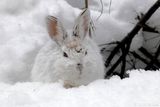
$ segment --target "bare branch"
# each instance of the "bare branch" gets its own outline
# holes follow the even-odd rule
[[[130,45],[132,41],[132,40],[139,31],[145,24],[148,20],[159,7],[160,5],[160,0],[157,0],[157,1],[147,12],[139,21],[136,25],[126,37],[116,46],[110,54],[105,63],[105,66],[108,67],[116,54],[117,54],[118,51],[121,50],[122,47],[125,47],[125,52],[122,52],[122,54],[118,60],[113,65],[106,74],[105,77],[106,79],[109,75],[113,74],[113,73],[116,68],[121,62],[122,60],[122,64],[124,64],[124,61],[128,53],[129,53]],[[159,67],[159,61],[158,63],[156,59],[156,65],[158,64]],[[123,66],[121,67],[125,67],[125,65],[121,65]],[[125,71],[120,71],[123,72]],[[125,68],[121,68],[123,69]]]

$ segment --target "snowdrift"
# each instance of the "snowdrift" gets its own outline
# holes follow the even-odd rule
[[[81,87],[67,89],[63,88],[62,84],[60,83],[52,83],[48,84],[38,83],[33,83],[29,82],[25,83],[16,83],[15,85],[11,85],[2,83],[0,83],[0,106],[3,107],[159,107],[160,105],[159,98],[160,100],[160,72],[158,71],[155,72],[151,71],[136,70],[130,72],[130,78],[128,78],[121,80],[119,77],[115,76],[113,77],[109,80],[98,80],[92,83],[87,86],[79,86]]]

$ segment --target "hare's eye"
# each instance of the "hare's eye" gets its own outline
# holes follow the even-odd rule
[[[85,55],[87,55],[87,51],[86,50]]]
[[[63,52],[63,56],[65,57],[69,57],[68,56],[66,52]]]

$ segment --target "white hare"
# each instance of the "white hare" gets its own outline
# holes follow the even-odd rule
[[[75,86],[86,85],[91,82],[97,79],[102,79],[104,76],[104,67],[102,57],[100,53],[100,51],[97,45],[88,34],[88,32],[90,24],[90,14],[88,9],[86,9],[82,11],[82,12],[78,17],[75,22],[75,25],[73,31],[69,36],[66,31],[63,27],[61,22],[56,18],[52,16],[48,16],[47,19],[47,24],[49,36],[50,36],[52,40],[41,49],[36,58],[31,74],[31,78],[33,81],[50,82],[55,82],[61,80],[63,81],[65,86],[70,86],[74,87]]]

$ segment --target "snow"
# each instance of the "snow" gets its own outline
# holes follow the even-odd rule
[[[13,0],[15,1],[7,0],[1,0],[0,5],[0,107],[63,107],[98,107],[96,106],[105,107],[153,107],[160,107],[159,98],[160,100],[160,75],[159,71],[154,72],[141,70],[131,71],[130,77],[122,80],[118,77],[115,76],[108,80],[98,80],[86,86],[81,86],[76,88],[66,89],[62,88],[62,83],[34,83],[30,82],[30,72],[34,63],[34,60],[39,50],[49,39],[46,29],[45,18],[48,15],[52,15],[58,17],[63,23],[65,27],[70,31],[73,27],[74,21],[79,13],[83,3],[81,0]],[[113,0],[109,14],[109,6],[110,0],[103,0],[104,6],[103,13],[99,19],[97,19],[101,12],[101,4],[99,0],[90,0],[90,3],[92,19],[96,28],[95,34],[94,38],[98,44],[102,44],[123,39],[134,26],[137,21],[135,19],[140,12],[146,12],[148,9],[156,0],[120,0]],[[150,37],[158,35],[153,33],[140,32],[134,39],[130,49],[136,50],[143,45],[148,49],[154,51],[152,43],[159,42],[158,39],[151,41],[144,45],[145,39],[143,35]],[[152,27],[156,27],[159,32],[160,30],[160,23],[159,19],[160,15],[160,8],[151,18],[148,22]]]
[[[52,15],[58,17],[63,23],[65,27],[70,31],[73,27],[74,21],[77,16],[80,12],[80,8],[82,7],[83,1],[73,0],[42,0],[16,0],[16,2],[11,1],[7,0],[1,0],[0,5],[0,48],[0,79],[1,82],[14,83],[21,81],[30,81],[30,72],[32,68],[35,57],[40,48],[49,40],[49,37],[46,30],[45,19],[47,15]],[[136,12],[145,11],[153,4],[155,0],[152,1],[148,0],[140,0],[142,1],[136,0],[122,0],[120,3],[115,0],[112,0],[111,10],[109,14],[109,6],[110,0],[103,1],[104,5],[104,12],[99,19],[97,19],[101,12],[101,5],[100,1],[94,0],[90,1],[91,13],[92,19],[96,28],[94,38],[98,44],[102,44],[107,43],[114,41],[120,40],[125,37],[128,33],[133,27],[136,22],[135,18],[136,16]],[[136,50],[143,45],[144,41],[143,34],[139,33],[134,39],[131,46],[131,50]],[[153,17],[150,21],[151,25],[158,27],[159,19],[159,10]],[[152,45],[154,41],[149,43],[145,47],[152,49]],[[156,34],[152,34],[153,36]]]
[[[98,80],[92,83],[91,83],[87,86],[83,86],[67,89],[65,89],[62,85],[62,83],[34,83],[28,82],[16,83],[15,85],[11,85],[2,83],[0,83],[0,106],[3,107],[58,107],[98,107],[149,107],[159,107],[160,105],[159,98],[160,100],[160,72],[158,71],[152,72],[154,71],[134,70],[133,71],[129,71],[130,75],[130,78],[126,78],[122,80],[118,77],[116,76],[112,77],[110,80]]]

